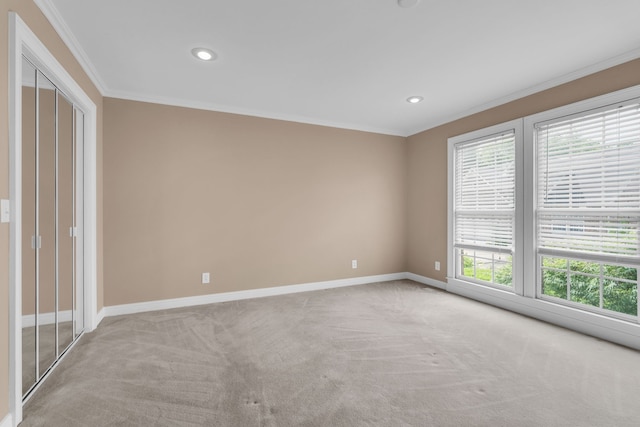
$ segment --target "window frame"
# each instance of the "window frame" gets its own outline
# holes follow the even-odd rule
[[[537,219],[538,193],[537,182],[538,172],[537,168],[538,158],[536,135],[536,126],[541,123],[551,123],[582,116],[612,108],[619,104],[634,102],[640,102],[640,85],[631,88],[625,89],[600,96],[531,115],[524,118],[524,150],[525,184],[524,253],[525,264],[524,281],[525,296],[589,313],[636,324],[640,324],[640,298],[638,298],[638,307],[637,316],[632,316],[547,295],[542,294],[542,275],[541,260],[542,256],[555,256],[595,262],[616,262],[606,257],[587,254],[581,254],[562,251],[565,255],[542,254],[538,252],[537,231]],[[620,260],[620,264],[633,265],[633,260],[626,259]],[[637,260],[637,267],[640,271],[640,256]]]
[[[523,199],[523,119],[516,119],[453,137],[448,139],[448,228],[447,273],[448,281],[463,284],[470,283],[474,286],[481,286],[519,295],[523,295],[523,282],[522,277],[524,269],[522,245],[523,233],[523,214],[524,210]],[[515,205],[514,212],[512,263],[512,286],[508,287],[470,278],[466,279],[458,278],[456,274],[457,262],[457,248],[455,244],[455,232],[456,228],[455,217],[456,146],[465,143],[513,131],[515,140],[514,175],[515,188],[514,201]]]
[[[622,320],[631,323],[640,323],[640,306],[638,308],[637,316],[611,310],[604,307],[598,307],[574,301],[570,299],[565,299],[542,293],[542,272],[545,268],[541,265],[543,257],[554,258],[563,258],[569,261],[588,261],[588,258],[573,257],[566,255],[544,255],[538,254],[536,260],[536,270],[538,273],[536,279],[536,298],[543,301],[547,301],[556,304],[599,315],[603,315],[610,318]],[[616,265],[633,268],[640,269],[639,265],[635,265],[628,262],[620,262]],[[584,273],[574,272],[573,275],[580,275],[598,277],[595,275],[591,275]],[[609,278],[602,274],[602,268],[599,275],[600,281]],[[570,266],[567,266],[566,272],[571,274]],[[602,300],[602,282],[601,287],[600,299]],[[628,282],[627,280],[619,279],[621,281]],[[547,266],[546,270],[551,270]],[[568,283],[569,288],[572,286]],[[640,305],[640,301],[636,303]]]
[[[448,214],[447,233],[447,291],[468,297],[592,335],[640,349],[640,301],[638,316],[617,315],[610,311],[592,310],[586,305],[551,297],[540,297],[539,284],[540,271],[536,237],[536,189],[537,171],[536,146],[534,142],[534,127],[536,123],[559,119],[595,110],[618,103],[627,102],[640,97],[639,85],[525,116],[514,120],[448,138],[447,210]],[[510,129],[520,129],[521,139],[516,139],[516,221],[514,241],[513,288],[496,287],[484,282],[472,281],[456,277],[454,201],[455,158],[454,149],[456,143],[488,136]]]

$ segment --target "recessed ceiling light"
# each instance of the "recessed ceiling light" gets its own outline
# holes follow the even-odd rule
[[[424,98],[420,96],[412,96],[408,98],[407,97],[407,102],[412,103],[410,104],[415,104],[420,102],[423,101]]]
[[[192,54],[197,58],[203,61],[212,61],[216,59],[217,58],[217,54],[211,50],[206,48],[195,48],[191,50]]]
[[[410,8],[416,6],[419,2],[421,0],[397,0],[398,6],[402,7],[403,8]]]

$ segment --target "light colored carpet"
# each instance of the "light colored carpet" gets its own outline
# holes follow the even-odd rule
[[[25,407],[24,426],[477,426],[637,426],[640,418],[640,353],[408,281],[398,281],[110,318],[106,318],[95,332],[85,335]]]

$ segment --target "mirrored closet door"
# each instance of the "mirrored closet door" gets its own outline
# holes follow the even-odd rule
[[[82,176],[77,159],[83,135],[83,114],[36,66],[23,57],[22,117],[22,343],[22,384],[23,396],[27,396],[83,331],[83,281],[77,267],[82,264],[76,257],[83,252],[78,250],[79,216],[82,212],[78,178]]]

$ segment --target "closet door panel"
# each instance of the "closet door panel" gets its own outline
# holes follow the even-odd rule
[[[82,158],[84,124],[82,111],[39,70],[27,58],[23,57],[22,118],[22,183],[21,187],[22,203],[22,278],[21,283],[22,301],[22,381],[23,399],[27,397],[84,329],[82,253],[83,249],[81,231],[83,224],[82,181],[77,178],[83,176],[82,163],[76,159]]]
[[[22,390],[24,395],[34,384],[37,378],[36,367],[36,270],[36,251],[32,245],[36,235],[36,101],[36,91],[35,87],[36,75],[35,68],[27,61],[23,59],[22,116],[22,257],[22,313],[23,317],[22,334]]]
[[[74,107],[62,94],[58,93],[58,217],[57,222],[58,244],[58,308],[59,312],[58,335],[58,353],[60,354],[73,342],[74,334],[72,319],[75,279],[74,274],[74,240],[73,236],[74,218]]]
[[[38,71],[38,125],[37,168],[38,172],[37,225],[40,237],[37,261],[39,349],[39,365],[40,377],[52,365],[56,358],[57,345],[56,340],[56,307],[57,303],[56,280],[56,134],[56,91],[52,83]]]
[[[74,210],[75,214],[74,219],[74,225],[79,233],[83,228],[82,182],[77,178],[83,176],[83,164],[81,160],[84,141],[84,114],[78,109],[74,107],[74,123],[75,127],[74,154],[73,162],[74,166]],[[74,338],[84,331],[84,302],[83,259],[83,245],[80,233],[74,240],[73,251],[75,282],[73,304]]]

